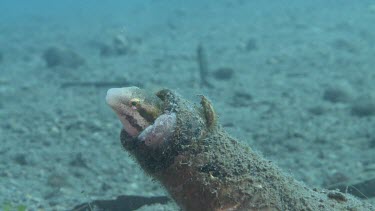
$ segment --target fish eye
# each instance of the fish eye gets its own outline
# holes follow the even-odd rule
[[[139,105],[140,104],[140,100],[136,98],[137,99],[133,99],[130,101],[130,105],[135,107]]]

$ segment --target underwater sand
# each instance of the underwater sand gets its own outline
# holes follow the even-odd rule
[[[98,199],[113,199],[121,195],[160,196],[167,195],[161,186],[149,179],[121,147],[119,140],[120,122],[105,103],[106,90],[114,86],[129,86],[134,85],[153,90],[164,88],[174,89],[186,98],[199,102],[198,94],[204,94],[211,100],[219,115],[220,121],[229,133],[277,164],[287,173],[313,187],[328,187],[338,183],[350,184],[375,178],[375,6],[372,1],[360,1],[350,4],[337,3],[338,1],[316,1],[302,4],[297,1],[281,1],[277,4],[222,0],[202,3],[194,2],[181,4],[174,1],[146,1],[118,6],[113,2],[105,6],[91,6],[68,4],[63,12],[56,6],[47,12],[28,10],[27,5],[23,7],[22,15],[3,15],[0,23],[0,204],[24,205],[30,210],[69,210],[79,204]],[[196,52],[199,43],[203,46],[207,54],[209,70],[206,76],[212,87],[202,87]],[[177,210],[173,202],[166,205],[144,206],[138,210]],[[46,59],[51,52],[66,55],[56,61]],[[116,50],[116,39],[123,39],[125,51]],[[374,197],[369,202],[375,204]]]

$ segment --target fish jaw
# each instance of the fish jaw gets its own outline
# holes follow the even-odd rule
[[[131,106],[129,102],[134,95],[135,91],[141,90],[136,87],[126,87],[124,88],[112,88],[107,91],[106,100],[107,104],[112,108],[117,115],[123,126],[125,131],[131,136],[134,137],[138,136],[142,131],[151,124],[142,118],[133,106]]]

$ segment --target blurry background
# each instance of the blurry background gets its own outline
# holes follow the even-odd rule
[[[155,182],[151,181],[121,147],[119,141],[120,122],[106,104],[104,99],[107,88],[135,85],[152,90],[170,87],[189,99],[198,102],[197,94],[205,94],[210,98],[220,116],[220,121],[232,135],[279,165],[284,171],[311,186],[328,188],[338,184],[354,185],[375,178],[375,25],[375,2],[370,0],[354,1],[320,0],[310,2],[293,0],[272,1],[216,0],[196,1],[159,0],[117,1],[81,0],[51,1],[1,0],[0,7],[0,207],[24,206],[32,210],[68,210],[79,204],[98,199],[113,199],[120,195],[161,196],[167,193]],[[173,202],[166,205],[155,204],[139,208],[145,210],[175,210]],[[198,65],[202,58],[196,53],[200,45],[207,63],[207,68]],[[375,187],[369,186],[367,196],[371,199]]]

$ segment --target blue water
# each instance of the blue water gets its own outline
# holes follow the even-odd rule
[[[120,122],[103,100],[108,88],[135,85],[154,91],[163,88],[172,88],[188,99],[198,103],[197,94],[204,94],[213,102],[224,128],[241,142],[250,146],[309,186],[327,188],[337,184],[352,185],[375,178],[375,59],[375,1],[324,0],[314,1],[280,0],[254,1],[238,0],[176,1],[156,0],[120,1],[78,0],[52,1],[0,0],[0,208],[14,210],[18,206],[25,206],[30,210],[69,210],[78,205],[97,199],[113,199],[120,195],[165,196],[165,190],[157,183],[153,182],[121,148],[119,141]],[[211,86],[204,85],[197,59],[197,47],[203,46],[207,58],[208,68],[204,74]],[[171,202],[166,205],[154,204],[149,210],[160,208],[173,211],[177,207]],[[374,203],[374,193],[370,191],[367,202]]]

